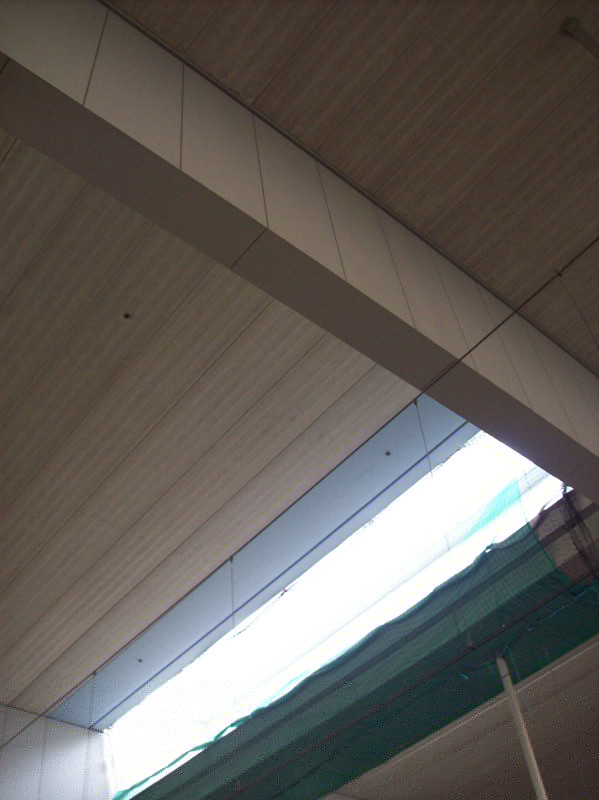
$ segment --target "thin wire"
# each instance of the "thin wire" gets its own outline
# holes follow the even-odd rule
[[[224,800],[232,800],[244,792],[261,784],[271,776],[284,770],[307,754],[321,747],[375,714],[387,708],[410,692],[428,682],[444,671],[457,664],[469,652],[467,648],[452,657],[435,669],[393,694],[384,701],[371,707],[356,717],[335,730],[297,752],[283,763],[263,772],[260,776],[244,785],[239,783],[234,792],[225,796]],[[565,593],[568,587],[561,587],[557,592],[537,603],[515,618],[507,625],[503,626],[484,638],[472,649],[476,650],[503,634],[509,629],[541,609],[549,603]],[[573,586],[585,580],[589,574],[585,573],[567,586]],[[190,784],[198,780],[203,773],[200,773],[186,783]],[[488,658],[480,666],[486,666]],[[554,611],[546,620],[555,615]]]
[[[424,445],[429,472],[432,481],[435,480],[433,467],[430,455],[430,450],[426,438],[418,403],[419,397],[413,401],[416,411],[421,435]],[[461,636],[464,632],[461,627],[457,615],[457,606],[453,606],[451,613],[454,622],[457,634]],[[456,566],[449,540],[449,533],[446,529],[444,536],[449,561],[454,563],[454,568]]]
[[[556,277],[558,278],[559,284],[567,294],[578,313],[598,351],[599,351],[599,340],[595,335],[589,323],[576,300],[563,278],[563,270],[557,273]]]

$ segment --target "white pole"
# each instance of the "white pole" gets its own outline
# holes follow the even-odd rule
[[[496,661],[510,707],[520,743],[526,762],[537,800],[549,800],[539,769],[525,724],[520,705],[516,694],[513,685],[508,667],[504,659],[498,655]]]

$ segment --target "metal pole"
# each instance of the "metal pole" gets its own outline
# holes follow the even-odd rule
[[[504,659],[498,655],[496,660],[517,732],[520,743],[526,762],[537,800],[549,800],[539,769],[525,723],[517,696],[515,692],[508,667]]]

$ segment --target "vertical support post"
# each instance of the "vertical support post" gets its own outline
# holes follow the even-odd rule
[[[500,655],[496,659],[499,672],[509,704],[514,723],[535,792],[537,800],[549,800],[534,753],[517,696],[515,692],[508,667],[504,659]]]

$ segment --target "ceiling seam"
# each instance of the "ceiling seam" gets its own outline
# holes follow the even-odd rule
[[[77,326],[86,317],[89,310],[108,289],[114,278],[125,265],[128,260],[143,243],[156,226],[150,222],[150,228],[135,242],[113,269],[106,281],[94,296],[73,320],[72,324],[65,332],[44,360],[44,366],[32,376],[23,388],[21,393],[0,419],[2,423],[11,415],[24,396],[38,380],[47,363],[50,363],[55,355],[62,347]],[[52,240],[55,230],[51,236],[47,238],[26,270],[22,273],[22,277],[28,272],[29,268],[38,257],[41,251],[52,244]],[[69,209],[69,213],[75,204],[79,200],[81,195],[78,196],[73,204]],[[87,184],[81,194],[92,186]]]
[[[187,66],[251,113],[326,168],[367,199],[375,206],[390,216],[456,267],[513,311],[515,306],[490,285],[472,273],[459,261],[438,245],[427,235],[417,229],[408,221],[385,205],[372,194],[351,179],[333,165],[280,126],[245,100],[236,94],[215,77],[192,62],[189,57],[180,53],[143,26],[112,5],[110,0],[96,0],[174,57],[184,62]],[[587,369],[590,367],[568,350],[550,334],[532,321],[527,320],[562,349]],[[554,6],[542,18],[551,12]]]
[[[104,485],[142,443],[146,440],[187,394],[193,390],[196,385],[217,363],[220,359],[247,331],[275,300],[270,300],[244,327],[227,346],[202,372],[168,408],[164,413],[152,426],[105,476],[85,498],[60,525],[11,580],[1,589],[0,598],[6,591],[40,553],[49,546],[54,539],[86,504]],[[82,417],[77,426],[69,434],[69,438],[77,429],[86,417]],[[165,323],[169,321],[176,313],[177,308]],[[10,652],[11,646],[0,658],[3,658],[6,653]],[[141,354],[137,353],[136,359]],[[90,412],[95,408],[96,403]]]
[[[55,448],[45,461],[41,464],[37,474],[28,481],[2,513],[0,519],[9,512],[23,494],[36,479],[47,464],[70,437],[78,430],[81,425],[93,412],[124,374],[143,354],[152,341],[156,340],[163,330],[178,313],[181,307],[189,300],[189,296],[198,290],[203,283],[208,279],[215,269],[216,265],[209,268],[193,288],[177,305],[173,310],[154,331],[149,340],[143,343],[138,351],[133,354],[130,359],[105,387],[103,394],[99,397],[84,411],[66,436],[58,442]],[[32,381],[38,377],[37,374]]]
[[[18,141],[19,141],[17,137],[8,134],[12,140],[9,144],[8,148],[6,150],[2,155],[0,159],[0,167],[2,166],[15,146]],[[1,129],[4,130],[6,129]]]
[[[198,32],[193,36],[191,40],[185,47],[185,53],[188,53],[193,47],[200,36],[213,20],[217,13],[223,9],[223,1],[221,0],[213,9]],[[109,8],[124,19],[130,22],[130,17],[128,17],[126,13],[114,6],[110,0],[97,0]]]
[[[574,93],[579,90],[581,86],[589,80],[591,76],[587,75],[568,93],[540,119],[536,125],[532,128],[517,141],[503,157],[500,161],[494,163],[492,167],[474,184],[460,196],[452,207],[441,217],[435,221],[431,229],[433,232],[439,226],[443,224],[451,214],[455,212],[456,207],[470,194],[487,181],[490,174],[497,168],[506,162],[511,161],[514,153],[543,126],[552,115],[559,111],[560,107],[569,101]],[[560,194],[556,190],[553,195]]]
[[[417,329],[413,311],[409,301],[408,294],[405,290],[396,261],[396,257],[393,252],[389,241],[389,238],[382,221],[379,209],[375,208],[374,212],[376,217],[378,226],[382,235],[388,253],[400,286],[404,298],[411,322],[412,328]]]
[[[599,341],[595,335],[588,321],[582,311],[579,305],[565,283],[562,279],[562,274],[558,273],[556,277],[559,279],[558,285],[560,285],[569,297],[586,327],[590,336],[599,352]]]
[[[0,661],[4,660],[27,635],[34,626],[46,617],[59,602],[75,587],[82,582],[85,577],[110,550],[123,539],[140,520],[144,518],[155,505],[189,472],[212,450],[228,435],[233,428],[261,403],[265,396],[287,377],[297,366],[304,359],[330,334],[323,332],[321,336],[242,414],[195,462],[176,478],[173,484],[156,500],[148,506],[138,518],[105,550],[103,555],[98,559],[48,608],[42,614],[22,635],[13,645],[5,651],[1,657]],[[49,669],[81,638],[91,629],[87,629],[84,633],[72,642],[63,653],[54,659],[28,684],[12,699],[18,699]],[[122,598],[127,596],[135,587],[134,585],[109,609],[97,619],[95,624],[103,619]],[[180,542],[176,549],[195,534],[197,528]],[[160,562],[144,576],[143,580],[160,566]]]
[[[254,146],[257,158],[260,181],[262,205],[264,212],[266,223],[266,229],[270,229],[268,210],[266,202],[263,171],[262,162],[258,145],[258,140],[256,126],[256,119],[255,115],[251,114],[252,126],[254,141]],[[263,230],[254,242],[254,245],[264,232]],[[232,266],[232,270],[240,259],[238,258]]]
[[[62,599],[75,587],[80,584],[89,572],[123,539],[130,533],[131,529],[139,523],[164,497],[179,482],[224,439],[228,436],[232,429],[262,402],[265,396],[269,393],[291,373],[329,334],[322,332],[318,339],[263,392],[261,396],[252,403],[221,435],[218,439],[214,442],[187,468],[163,491],[161,495],[150,504],[143,511],[111,544],[96,561],[81,574],[57,600],[42,613],[0,657],[0,663],[14,650],[21,640],[25,638],[32,628],[47,616]],[[97,492],[109,477],[100,483],[85,502]],[[271,304],[269,303],[258,316],[262,315]],[[51,540],[47,541],[44,547],[48,545]],[[17,697],[21,695],[28,687],[23,690]],[[146,438],[145,436],[136,447]],[[250,325],[256,321],[254,319]]]
[[[528,330],[525,327],[523,334],[528,339],[529,343],[533,350],[550,385],[566,419],[570,425],[572,432],[574,432],[575,436],[578,436],[577,430],[563,400],[562,401],[561,393],[558,392],[551,374],[552,371],[546,367],[544,359],[541,356]]]
[[[323,16],[319,19],[315,26],[310,30],[302,40],[288,56],[284,63],[274,73],[267,82],[253,98],[251,102],[252,105],[257,103],[265,92],[289,64],[294,57],[316,33],[323,23],[332,13],[333,9],[337,7],[339,0],[335,0],[330,6]]]
[[[83,185],[75,197],[53,226],[48,235],[40,245],[26,265],[19,277],[6,296],[0,303],[0,311],[26,275],[30,270],[42,251],[55,236],[58,230],[79,200],[88,187],[87,183],[83,181]],[[16,138],[11,149],[21,140]]]
[[[85,108],[85,105],[95,68],[98,56],[104,35],[108,18],[108,8],[106,10],[100,34],[95,52],[88,79],[82,102],[82,104]]]
[[[334,224],[330,208],[329,200],[324,185],[322,174],[322,166],[316,161],[316,170],[318,175],[319,183],[327,212],[328,221],[332,230],[342,272],[344,281],[349,284],[342,254],[336,229]]]
[[[241,487],[220,507],[215,511],[209,517],[172,551],[171,555],[184,545],[188,539],[196,535],[213,517],[217,516],[228,503],[244,491],[247,486],[261,474],[266,471],[271,464],[275,462],[277,458],[294,444],[307,430],[314,425],[343,397],[353,391],[358,384],[372,371],[380,367],[373,363],[352,385],[342,392],[337,399],[331,402],[312,422],[277,454]],[[88,676],[79,683],[78,686],[66,693],[57,703],[59,705],[70,694],[82,686],[96,673],[102,669],[138,638],[155,623],[153,622],[146,626],[143,630],[115,653],[107,659]],[[120,602],[133,592],[147,577],[160,568],[163,562],[160,562],[154,567],[134,586],[126,592],[118,602],[101,617],[83,634],[78,638],[84,638],[94,626],[106,616],[113,612]],[[239,548],[232,555],[218,566],[201,581],[206,580],[217,571],[226,563],[231,560],[244,548],[251,542],[260,535],[261,531],[258,531],[251,539]],[[168,612],[182,599],[194,591],[194,587],[186,593],[157,618],[158,619]],[[316,482],[313,486],[319,485],[337,467],[333,467],[329,472]],[[366,441],[372,439],[388,423],[383,423]],[[411,399],[403,408],[396,412],[395,415],[399,413],[416,401]],[[301,498],[300,497],[287,508],[292,508]],[[338,463],[341,464],[351,456],[351,454]],[[279,518],[286,510],[276,516],[273,521]],[[426,453],[419,461],[427,459]],[[226,621],[225,617],[216,627]],[[75,645],[79,639],[76,639],[71,646]],[[243,607],[241,606],[234,611],[238,611]],[[164,561],[171,556],[166,556]],[[328,534],[323,540],[328,538]],[[464,425],[469,423],[463,422]]]
[[[425,393],[448,373],[453,369],[485,341],[494,334],[510,320],[514,315],[519,315],[523,306],[539,294],[549,285],[557,279],[558,275],[553,275],[538,289],[516,308],[511,310],[506,318],[496,325],[461,357],[457,358],[436,376],[428,382],[422,390],[422,393]],[[597,236],[568,262],[562,269],[562,273],[586,252],[592,248],[599,240],[599,236]],[[568,355],[573,358],[559,343],[554,342],[563,351]],[[544,331],[540,331],[543,335],[547,336]],[[546,337],[552,340],[552,337],[548,336]],[[580,363],[580,359],[575,359]],[[587,369],[589,368],[582,364]]]
[[[183,172],[183,150],[184,128],[184,119],[185,97],[185,64],[181,61],[181,101],[180,124],[179,147],[179,162],[178,167],[181,172]]]
[[[384,182],[377,187],[376,192],[380,191],[389,181],[395,177],[402,167],[414,157],[434,134],[438,132],[451,117],[459,113],[462,107],[489,79],[516,49],[521,46],[523,42],[540,22],[550,15],[559,4],[559,0],[547,10],[547,12],[536,18],[536,19],[516,43],[510,49],[505,51],[504,55],[497,61],[490,71],[485,74],[460,101],[458,105],[454,107],[452,111],[448,113],[430,133],[428,137],[395,168],[394,172],[385,178]]]

